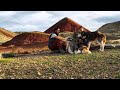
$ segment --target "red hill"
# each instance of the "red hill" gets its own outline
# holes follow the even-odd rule
[[[2,46],[7,46],[11,45],[18,46],[30,44],[40,43],[44,43],[48,41],[49,34],[44,33],[40,32],[30,32],[26,33],[23,33],[16,36],[11,40],[2,44]]]
[[[82,27],[84,28],[86,32],[89,32],[89,30],[80,25],[76,22],[72,20],[71,19],[66,17],[67,18],[64,18],[55,24],[45,31],[45,33],[52,33],[55,28],[60,28],[61,30],[61,32],[66,32],[66,31],[70,32],[74,32],[76,28],[76,30],[77,30]]]

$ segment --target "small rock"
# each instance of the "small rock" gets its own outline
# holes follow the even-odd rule
[[[4,79],[4,78],[0,76],[0,79]]]
[[[38,71],[38,75],[41,75],[40,71],[39,73]]]
[[[52,77],[49,77],[49,79],[52,79]]]
[[[74,79],[72,76],[71,79]]]

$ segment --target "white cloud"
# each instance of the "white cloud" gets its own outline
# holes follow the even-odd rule
[[[83,26],[93,31],[96,30],[104,24],[108,22],[108,21],[112,22],[112,21],[114,22],[116,20],[120,20],[120,18],[118,17],[115,18],[115,16],[119,16],[120,15],[120,11],[0,11],[0,27],[4,27],[8,29],[9,30],[14,31],[18,31],[22,30],[27,31],[34,31],[32,30],[44,31],[60,20],[65,17],[71,18],[73,20],[77,22]]]
[[[43,23],[50,19],[51,16],[53,16],[45,11],[41,11],[36,13],[33,12],[32,14],[21,16],[20,21],[21,22],[24,24],[28,24],[29,23],[34,24],[38,23],[43,22]]]
[[[75,21],[81,25],[87,28],[88,29],[93,31],[97,29],[99,25],[100,28],[101,24],[102,23],[99,23],[93,20],[94,19],[98,17],[100,17],[98,13],[96,17],[96,13],[95,13],[91,11],[58,11],[56,12],[48,12],[50,13],[56,16],[57,16],[62,19],[62,18],[67,17],[68,17]]]
[[[3,17],[7,17],[5,16],[9,17],[15,15],[17,13],[14,11],[0,11],[0,18],[2,16]]]
[[[8,30],[15,31],[27,31],[28,32],[41,30],[36,26],[32,25],[23,25],[25,26],[21,25],[17,25],[13,26],[5,26],[4,28]]]

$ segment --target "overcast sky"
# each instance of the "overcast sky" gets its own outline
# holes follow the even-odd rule
[[[118,21],[120,21],[120,11],[0,11],[0,27],[4,28],[11,31],[42,31],[42,32],[44,31],[53,25],[60,20],[65,17],[67,17],[75,21],[86,28],[92,31],[94,31],[101,27],[103,25],[107,23]]]

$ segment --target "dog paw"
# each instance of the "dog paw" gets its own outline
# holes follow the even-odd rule
[[[75,55],[76,54],[82,53],[81,52],[79,49],[78,51],[74,51]]]
[[[104,52],[102,51],[105,51],[100,49],[99,51]]]
[[[93,52],[89,51],[89,55],[90,54]]]

